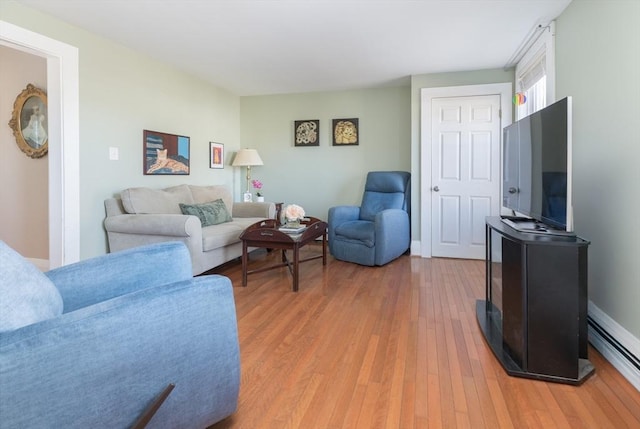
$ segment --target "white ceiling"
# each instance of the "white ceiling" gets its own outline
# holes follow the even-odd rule
[[[499,68],[503,67],[534,26],[547,23],[561,13],[572,0],[16,0],[21,3],[168,63],[239,95],[255,95],[352,89],[406,83],[409,76],[418,74]]]

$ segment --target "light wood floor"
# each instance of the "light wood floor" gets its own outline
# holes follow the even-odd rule
[[[241,287],[241,269],[238,262],[218,270],[233,281],[236,300],[241,353],[242,377],[238,411],[231,417],[215,425],[214,429],[231,428],[395,428],[640,428],[640,394],[596,351],[590,347],[589,357],[597,372],[580,387],[508,377],[484,341],[475,318],[475,300],[484,298],[484,261],[403,257],[385,266],[371,268],[329,259],[326,268],[318,260],[301,264],[300,292],[291,293],[291,278],[286,268],[250,275],[247,288]],[[252,266],[278,261],[279,253],[252,254]],[[320,251],[320,245],[310,245],[303,249],[305,255]]]

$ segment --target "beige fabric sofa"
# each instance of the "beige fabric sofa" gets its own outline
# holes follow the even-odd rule
[[[207,186],[198,186],[185,184],[164,189],[130,188],[123,191],[118,198],[105,199],[106,218],[103,224],[107,232],[110,253],[147,244],[166,241],[183,241],[187,246],[191,256],[193,274],[196,275],[242,255],[242,245],[239,239],[240,233],[248,226],[263,219],[275,217],[275,203],[241,203],[233,202],[232,196],[227,187],[219,185]],[[209,226],[202,227],[200,219],[196,216],[182,214],[179,204],[198,204],[211,202],[221,198],[232,217],[231,221]]]

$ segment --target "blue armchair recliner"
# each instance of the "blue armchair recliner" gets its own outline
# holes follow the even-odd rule
[[[400,256],[410,248],[410,173],[395,171],[368,172],[361,206],[339,206],[330,208],[328,215],[328,236],[330,253],[337,259],[368,266],[383,265]]]
[[[232,414],[237,407],[240,378],[240,364],[234,296],[230,280],[222,276],[192,277],[189,252],[182,243],[166,242],[113,253],[55,269],[43,274],[0,240],[0,428],[131,428],[169,384],[176,385],[147,425],[151,428],[204,428]]]

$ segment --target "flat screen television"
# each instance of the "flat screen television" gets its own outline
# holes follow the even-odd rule
[[[503,206],[513,211],[514,216],[504,216],[503,220],[516,229],[527,232],[567,234],[573,232],[572,187],[571,175],[572,133],[572,97],[566,97],[508,126],[503,129]]]

